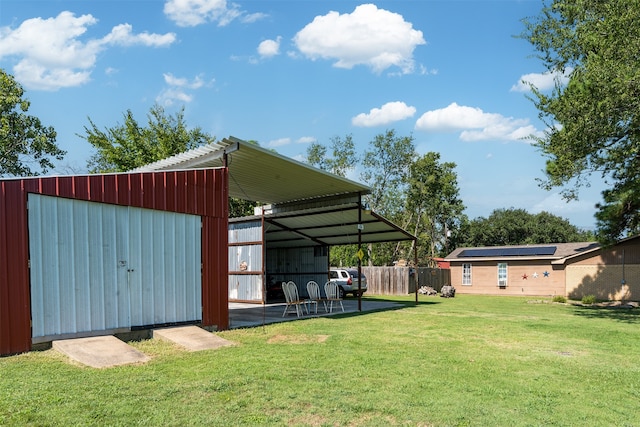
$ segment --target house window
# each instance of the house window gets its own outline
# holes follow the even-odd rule
[[[462,285],[470,285],[472,284],[471,277],[471,265],[470,263],[466,263],[462,265],[463,269],[462,274]]]
[[[498,286],[501,287],[506,287],[507,285],[507,263],[498,263]]]

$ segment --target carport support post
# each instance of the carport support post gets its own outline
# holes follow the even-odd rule
[[[358,192],[358,258],[358,311],[362,311],[362,292],[361,288],[362,266],[361,248],[362,240],[362,231],[363,227],[362,222],[362,194]]]
[[[418,260],[417,243],[417,239],[414,239],[414,259],[415,289],[415,300],[416,306],[418,303],[418,292],[419,285],[418,264]]]

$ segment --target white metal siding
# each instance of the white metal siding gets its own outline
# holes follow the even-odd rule
[[[263,238],[262,231],[262,221],[248,221],[250,222],[229,223],[228,228],[228,243],[232,244],[236,243],[253,242],[261,242]]]
[[[202,316],[201,301],[201,219],[197,216],[29,194],[29,237],[30,251],[32,334],[34,338],[127,328],[138,326],[200,320]]]
[[[229,271],[228,290],[229,300],[264,302],[262,273],[263,269],[263,235],[262,221],[249,221],[251,222],[229,223],[228,237],[230,246],[228,248],[228,267]],[[241,271],[248,274],[232,274]]]

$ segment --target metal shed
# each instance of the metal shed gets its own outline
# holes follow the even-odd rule
[[[10,179],[0,181],[0,355],[28,351],[34,343],[61,337],[96,335],[153,325],[192,322],[223,329],[228,326],[227,271],[227,169],[220,168],[203,170]]]
[[[228,288],[230,301],[237,301],[262,303],[266,302],[265,283],[269,274],[278,280],[293,280],[298,284],[301,294],[307,294],[304,286],[309,279],[320,283],[326,281],[328,276],[330,247],[337,245],[416,240],[412,235],[364,206],[362,196],[371,192],[367,186],[309,166],[247,142],[232,137],[137,169],[141,171],[192,169],[225,166],[229,169],[229,196],[265,203],[264,209],[257,209],[255,216],[230,220],[228,242],[229,283]]]
[[[33,343],[60,337],[95,335],[154,325],[197,322],[220,329],[228,328],[228,298],[264,303],[264,280],[267,268],[283,265],[285,274],[297,273],[302,281],[328,270],[328,249],[333,245],[416,239],[408,233],[363,206],[362,196],[370,191],[368,187],[309,166],[234,137],[175,156],[128,173],[80,176],[21,178],[0,180],[0,356],[29,350]],[[228,196],[270,204],[256,216],[228,223]],[[235,286],[241,276],[244,284]]]

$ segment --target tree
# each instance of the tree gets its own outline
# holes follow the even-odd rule
[[[314,143],[309,146],[307,150],[307,163],[320,169],[334,174],[340,176],[345,177],[349,171],[354,169],[360,160],[355,150],[355,144],[351,134],[342,138],[335,136],[330,140],[331,156],[327,155],[327,147],[318,143]],[[346,266],[351,266],[357,264],[357,258],[356,254],[358,250],[357,245],[344,245],[332,247],[330,253],[330,261],[331,265],[339,267]]]
[[[184,107],[173,116],[167,115],[164,109],[157,104],[152,106],[147,116],[147,126],[141,126],[129,109],[124,115],[124,123],[101,131],[89,117],[90,126],[84,128],[86,135],[78,135],[93,145],[96,151],[87,163],[90,173],[125,172],[189,150],[205,144],[215,143],[216,138],[202,131],[199,127],[188,129],[184,119]],[[249,201],[233,198],[229,198],[229,217],[253,216],[255,203]]]
[[[397,224],[405,225],[407,212],[405,211],[406,195],[410,167],[416,156],[413,140],[413,136],[402,137],[397,135],[394,130],[388,130],[383,134],[376,135],[365,152],[362,162],[363,170],[361,177],[366,184],[371,188],[371,193],[365,197],[370,207]],[[398,259],[403,253],[404,245],[391,243],[380,243],[375,245],[369,245],[367,253],[369,265],[387,265]]]
[[[596,216],[600,240],[607,242],[615,241],[627,233],[640,231],[640,68],[637,63],[640,50],[640,0],[554,0],[545,2],[540,16],[524,20],[525,30],[521,36],[529,41],[539,53],[539,57],[550,72],[569,74],[569,81],[565,86],[558,81],[550,95],[532,86],[533,94],[532,99],[548,127],[544,135],[536,140],[536,144],[547,157],[545,188],[570,186],[562,192],[567,199],[576,198],[580,187],[588,185],[590,174],[602,174],[610,188],[603,192],[603,201],[597,205]]]
[[[480,217],[473,220],[465,227],[464,246],[472,247],[559,243],[592,241],[595,237],[592,233],[578,229],[567,220],[544,211],[534,215],[522,209],[498,209],[494,210],[488,218]]]
[[[309,146],[307,150],[307,163],[318,168],[332,173],[339,176],[345,177],[349,170],[354,169],[359,160],[355,150],[355,145],[351,135],[348,135],[343,139],[337,136],[331,138],[331,143],[332,157],[327,157],[327,148],[319,143],[314,143]]]
[[[83,127],[87,135],[78,135],[90,143],[97,150],[87,163],[90,173],[121,172],[128,171],[136,168],[189,150],[201,145],[215,142],[215,138],[203,132],[199,127],[188,129],[184,120],[184,107],[174,116],[168,116],[162,107],[156,104],[150,110],[146,127],[141,126],[134,118],[132,113],[129,109],[124,115],[124,124],[101,131],[89,117],[90,127]]]
[[[420,239],[421,243],[418,255],[419,259],[433,259],[434,257],[447,255],[451,248],[449,245],[451,234],[460,228],[460,224],[464,217],[463,212],[465,208],[459,196],[459,191],[455,169],[455,163],[449,162],[440,163],[440,153],[430,152],[415,160],[410,166],[406,204],[406,211],[409,216],[405,228],[411,226],[413,234]]]
[[[377,135],[370,143],[370,149],[365,151],[363,159],[363,171],[361,175],[363,180],[371,189],[371,194],[367,196],[367,200],[372,208],[390,217],[402,211],[410,166],[416,155],[413,143],[413,136],[403,137],[397,136],[394,130],[388,130],[383,134]]]
[[[62,160],[66,152],[60,149],[56,144],[56,133],[53,127],[45,127],[38,118],[27,114],[30,107],[30,102],[24,98],[24,91],[21,85],[10,75],[0,68],[0,176],[31,176],[46,173],[55,166],[51,159]]]

